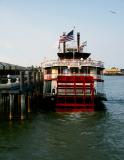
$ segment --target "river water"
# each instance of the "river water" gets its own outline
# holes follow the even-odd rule
[[[124,160],[124,76],[109,76],[105,78],[105,91],[107,95],[108,100],[105,104],[106,110],[97,112],[89,113],[52,113],[54,112],[46,113],[38,112],[32,116],[32,118],[27,120],[21,121],[0,121],[0,160],[77,160]]]

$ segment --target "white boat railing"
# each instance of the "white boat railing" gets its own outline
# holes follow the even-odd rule
[[[85,60],[68,60],[64,59],[66,60],[47,60],[42,63],[42,66],[43,68],[57,66],[62,66],[75,67],[88,66],[99,67],[104,68],[104,63],[102,61],[98,61],[89,59]]]
[[[91,73],[87,74],[75,73],[69,73],[63,74],[65,73],[56,74],[52,73],[54,74],[44,74],[44,80],[57,79],[58,75],[65,76],[72,76],[70,75],[75,76],[93,76],[95,80],[96,79],[103,79],[103,76],[102,75],[90,74]]]

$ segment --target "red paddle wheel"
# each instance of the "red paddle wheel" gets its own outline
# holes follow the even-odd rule
[[[56,111],[76,111],[93,111],[94,109],[94,80],[92,76],[72,76],[68,75],[70,76],[58,76],[57,81],[57,94],[56,107]]]

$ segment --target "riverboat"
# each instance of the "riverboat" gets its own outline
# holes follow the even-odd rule
[[[104,81],[103,76],[104,64],[102,61],[98,61],[91,59],[91,53],[87,52],[84,52],[84,49],[87,45],[87,41],[86,41],[81,44],[80,43],[80,34],[78,31],[76,40],[76,47],[75,45],[74,34],[74,30],[73,30],[67,34],[63,33],[59,40],[59,48],[58,46],[59,51],[57,54],[58,58],[55,60],[48,60],[46,59],[43,63],[42,61],[43,81],[43,93],[44,105],[46,105],[58,112],[73,111],[73,112],[80,111],[94,111],[96,107],[97,106],[100,110],[100,105],[98,106],[99,102],[106,100],[104,90]],[[70,41],[71,43],[69,47],[69,45]]]

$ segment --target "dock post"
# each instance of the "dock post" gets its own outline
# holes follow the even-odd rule
[[[27,81],[28,89],[30,89],[31,81],[31,72],[29,71],[27,71]]]
[[[40,82],[40,72],[37,72],[36,75],[36,81]]]
[[[8,84],[11,84],[11,80],[12,79],[8,78]]]
[[[30,113],[31,111],[30,106],[30,102],[31,100],[29,94],[27,97],[27,112]]]
[[[24,118],[24,111],[26,106],[25,105],[25,95],[23,94],[21,94],[21,120],[25,119]]]
[[[16,81],[16,83],[19,83],[19,78],[17,76]]]
[[[36,86],[36,72],[34,70],[32,74],[33,76],[33,85],[35,89]]]
[[[22,71],[20,71],[20,91],[23,91],[24,83],[24,72]]]
[[[40,75],[38,71],[36,74],[36,87],[37,91],[41,90],[39,89],[40,79]]]
[[[10,99],[10,104],[9,115],[9,119],[12,120],[12,108],[14,104],[14,95],[12,94],[9,95]]]
[[[5,111],[5,97],[3,93],[2,95],[2,100],[3,112]]]

